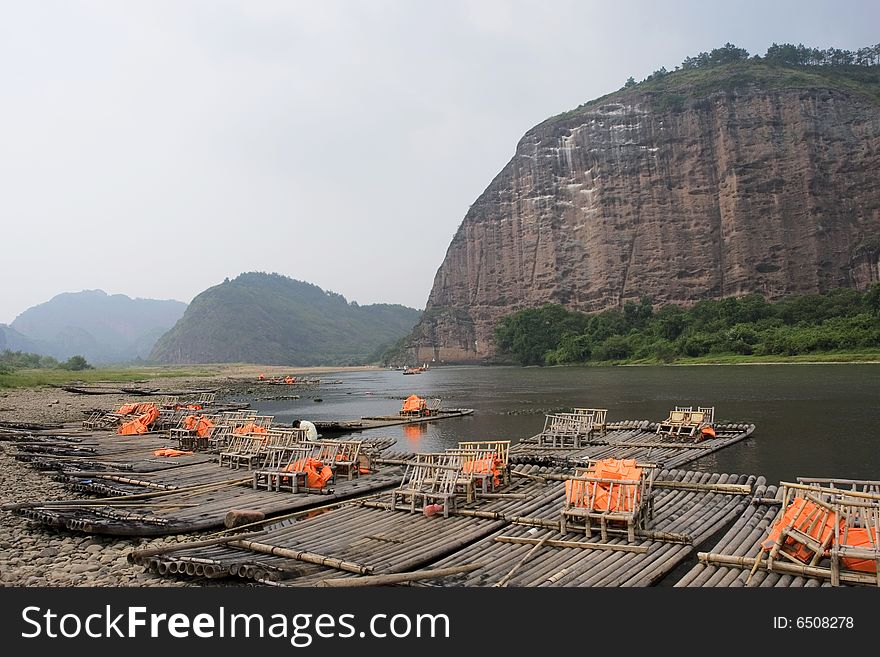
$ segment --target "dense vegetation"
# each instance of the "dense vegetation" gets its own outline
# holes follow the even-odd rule
[[[752,55],[746,50],[728,42],[722,47],[687,58],[672,70],[662,67],[639,82],[631,76],[620,89],[550,118],[538,125],[582,118],[583,114],[608,103],[629,102],[634,97],[652,103],[658,111],[681,110],[691,103],[698,103],[713,93],[732,93],[753,87],[768,92],[796,89],[835,89],[861,96],[880,103],[880,44],[851,51],[834,48],[822,49],[790,44],[772,44],[764,55]]]
[[[794,67],[823,66],[861,66],[866,67],[880,65],[880,44],[860,48],[854,51],[832,48],[823,49],[785,43],[781,44],[773,43],[767,50],[763,57],[759,55],[750,56],[749,51],[727,42],[723,47],[700,53],[693,57],[686,57],[680,66],[675,67],[675,71],[715,67],[751,59],[775,66]],[[654,80],[661,78],[670,73],[665,67],[661,67],[646,78],[643,82]],[[637,84],[634,78],[630,77],[623,86],[627,88]]]
[[[63,363],[52,357],[28,352],[6,350],[0,351],[0,374],[8,374],[21,369],[59,369],[71,371],[80,371],[93,368],[84,357],[77,355],[71,357]]]
[[[850,289],[842,289],[824,294],[793,297],[772,303],[757,294],[702,301],[689,308],[667,305],[655,309],[648,298],[627,302],[621,310],[610,310],[591,315],[570,311],[557,304],[521,311],[504,318],[495,329],[495,342],[499,353],[525,365],[534,365],[597,362],[671,362],[682,359],[719,356],[765,356],[781,358],[806,354],[822,354],[880,349],[880,287],[879,283],[864,293]]]
[[[208,289],[195,298],[179,322],[157,342],[151,358],[164,363],[218,363],[241,362],[287,365],[352,365],[372,362],[395,341],[407,334],[418,320],[419,311],[399,305],[379,304],[361,306],[337,293],[326,291],[314,285],[276,274],[249,272]]]

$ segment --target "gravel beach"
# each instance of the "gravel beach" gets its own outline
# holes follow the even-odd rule
[[[118,586],[133,587],[156,586],[242,586],[240,580],[233,581],[185,578],[169,579],[144,571],[143,567],[127,563],[127,554],[135,549],[196,540],[205,535],[196,533],[152,539],[103,537],[56,530],[0,510],[0,586]],[[23,389],[0,389],[0,422],[54,423],[79,422],[85,417],[85,412],[95,409],[106,410],[132,399],[129,394],[80,395],[53,387]],[[41,500],[89,497],[72,491],[50,477],[50,473],[34,470],[12,456],[15,442],[0,441],[0,504]],[[218,399],[240,399],[262,392],[255,382],[257,369],[273,377],[277,370],[312,376],[340,370],[327,368],[292,369],[288,368],[240,368],[233,376],[158,379],[133,383],[104,383],[108,388],[137,386],[167,390],[214,389],[218,391]]]

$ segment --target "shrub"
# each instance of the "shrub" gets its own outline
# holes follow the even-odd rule
[[[71,357],[65,362],[58,365],[59,369],[74,371],[80,371],[93,368],[82,355],[76,355]]]

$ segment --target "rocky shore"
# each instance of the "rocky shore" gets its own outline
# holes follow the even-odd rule
[[[55,530],[0,510],[0,586],[113,586],[136,587],[163,586],[209,586],[244,585],[237,581],[182,578],[176,580],[160,577],[127,562],[127,554],[135,549],[196,540],[205,534],[190,534],[152,539],[96,536]],[[57,423],[82,421],[86,412],[95,409],[104,410],[132,399],[130,394],[81,395],[54,388],[0,389],[0,422]],[[37,471],[18,461],[12,455],[14,443],[0,441],[0,504],[29,501],[86,497],[51,479],[49,473]],[[186,379],[182,378],[160,379],[122,385],[173,390],[194,389],[216,389],[219,397],[229,401],[258,392],[254,374],[249,371],[244,375]],[[120,385],[107,383],[108,388]]]
[[[221,583],[207,580],[197,582],[191,579],[169,580],[144,571],[142,567],[129,564],[126,557],[131,550],[197,539],[196,535],[164,537],[157,539],[118,538],[87,535],[55,530],[6,512],[0,512],[0,586],[189,586]],[[70,499],[83,496],[69,490],[61,484],[15,460],[6,449],[13,443],[0,443],[0,499],[3,503],[55,499]]]

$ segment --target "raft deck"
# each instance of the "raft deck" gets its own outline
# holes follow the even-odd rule
[[[737,521],[708,553],[701,553],[699,562],[674,585],[678,587],[764,587],[790,588],[831,586],[830,581],[812,577],[770,571],[759,567],[749,579],[753,563],[749,560],[759,556],[762,541],[767,538],[769,530],[779,511],[781,502],[781,490],[776,486],[758,486],[754,498]],[[713,556],[740,562],[736,565],[732,563],[724,565],[714,562]],[[770,502],[778,499],[778,503]]]
[[[650,462],[665,468],[679,468],[711,453],[730,446],[751,436],[756,428],[753,424],[720,424],[715,426],[716,437],[697,442],[692,438],[656,434],[657,423],[646,420],[629,420],[609,424],[606,433],[595,432],[589,439],[583,438],[581,447],[550,447],[537,445],[537,436],[524,439],[510,448],[511,463],[528,463],[548,465],[574,465],[583,460],[608,458],[625,459],[635,459],[641,462]]]
[[[146,499],[143,495],[102,499],[37,502],[10,509],[14,513],[49,526],[95,534],[122,536],[160,536],[223,528],[226,513],[232,509],[259,511],[267,517],[316,507],[396,486],[401,481],[402,471],[398,468],[388,468],[350,480],[339,480],[320,494],[273,492],[252,489],[252,472],[245,470],[228,470],[215,465],[224,477],[221,481],[199,484],[177,489],[153,491]]]
[[[764,482],[755,476],[714,474],[671,470],[662,471],[657,478],[654,523],[631,544],[616,535],[603,543],[597,533],[587,540],[582,532],[559,533],[559,516],[565,495],[563,482],[546,478],[561,474],[558,469],[522,465],[514,471],[511,485],[495,498],[478,498],[475,502],[459,506],[448,518],[388,509],[386,500],[355,502],[305,521],[281,521],[258,539],[182,549],[162,554],[133,555],[135,561],[162,575],[233,576],[285,585],[310,586],[367,575],[391,575],[419,569],[476,568],[467,573],[431,580],[435,586],[569,586],[648,586],[668,574],[700,544],[736,518],[750,501],[752,484]],[[537,552],[535,544],[546,538],[549,542]]]
[[[398,415],[376,416],[367,416],[353,421],[319,420],[314,422],[317,430],[323,434],[352,432],[407,424],[416,424],[470,415],[474,413],[474,409],[447,409],[434,412],[426,416],[406,416]]]

